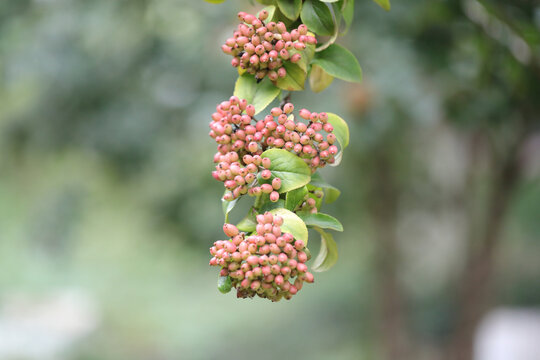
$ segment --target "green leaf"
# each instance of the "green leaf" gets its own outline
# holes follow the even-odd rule
[[[224,294],[230,292],[230,291],[232,287],[232,282],[230,277],[228,276],[219,276],[218,279],[217,286],[219,291]]]
[[[312,214],[308,212],[300,212],[296,214],[304,221],[307,226],[318,227],[324,229],[329,229],[337,231],[343,231],[343,227],[341,223],[335,218],[328,214],[318,213]]]
[[[291,56],[297,53],[301,54],[301,60],[296,63],[303,71],[307,72],[308,70],[308,66],[311,62],[314,56],[315,52],[315,45],[308,44],[304,50],[300,51],[293,49],[289,51],[290,56]]]
[[[231,201],[229,201],[225,200],[222,196],[221,202],[222,200],[222,209],[225,216],[225,223],[229,222],[228,221],[228,215],[236,205],[239,199],[240,198],[237,198]],[[230,192],[229,190],[226,190],[225,193]]]
[[[377,4],[387,11],[389,11],[391,9],[391,5],[389,0],[374,0]]]
[[[311,171],[307,164],[299,157],[283,149],[274,149],[276,148],[267,150],[261,154],[262,158],[268,157],[271,161],[270,171],[274,177],[279,177],[281,180],[281,187],[279,190],[280,193],[284,193],[295,189],[305,185],[311,180]]]
[[[345,22],[346,26],[343,32],[344,33],[346,33],[350,27],[352,23],[354,15],[354,0],[345,0],[345,2],[344,6],[342,10],[342,15]]]
[[[285,206],[288,210],[293,211],[295,210],[297,206],[301,204],[304,200],[304,196],[308,194],[308,190],[306,186],[304,186],[290,191],[286,194]]]
[[[303,241],[306,246],[308,242],[308,231],[305,223],[299,216],[292,212],[284,208],[274,209],[275,210],[269,211],[274,215],[280,215],[283,219],[283,223],[281,226],[282,233],[283,232],[289,233],[293,235],[295,239]]]
[[[278,88],[290,91],[299,91],[304,90],[304,84],[307,76],[307,72],[298,65],[287,61],[283,65],[287,72],[287,75],[283,78],[278,78],[275,84]]]
[[[333,132],[336,136],[336,138],[342,149],[343,150],[348,146],[349,142],[349,129],[347,123],[342,118],[337,115],[332,113],[328,113],[328,121],[334,128]]]
[[[337,245],[334,240],[331,234],[328,233],[317,227],[313,228],[321,234],[321,247],[319,253],[315,259],[311,269],[316,272],[321,272],[329,270],[337,261],[338,255]]]
[[[255,212],[253,208],[248,212],[248,213],[236,226],[239,230],[247,233],[252,232],[256,230],[256,225],[257,225]]]
[[[325,72],[320,66],[314,64],[311,70],[309,80],[310,86],[313,92],[317,93],[322,91],[330,85],[333,81],[334,77]]]
[[[303,23],[312,31],[318,35],[327,36],[332,35],[335,29],[335,25],[333,19],[332,14],[329,8],[326,4],[316,0],[306,0],[303,5],[300,16]]]
[[[320,175],[319,173],[313,173],[312,176],[310,184],[319,187],[323,189],[325,193],[325,202],[327,203],[331,203],[333,202],[340,196],[341,192],[340,190],[324,181]]]
[[[256,1],[264,5],[270,5],[274,4],[275,0],[258,0]]]
[[[244,75],[239,76],[235,84],[234,95],[242,99],[246,99],[248,103],[254,105],[256,114],[263,110],[279,95],[281,90],[276,87],[267,79],[264,80],[258,84],[254,76],[246,73],[242,74]]]
[[[280,199],[276,202],[272,202],[268,199],[260,208],[259,212],[262,213],[269,211],[271,211],[275,209],[282,208],[285,206],[285,200],[281,199]]]
[[[334,114],[330,113],[328,115],[328,122],[331,123],[334,128],[333,132],[336,136],[336,140],[337,140],[340,146],[340,151],[336,154],[334,163],[330,164],[330,166],[338,166],[342,159],[344,149],[348,146],[349,142],[349,131],[347,123],[340,117]]]
[[[333,44],[324,50],[316,53],[312,62],[325,70],[328,74],[346,81],[355,82],[361,82],[362,78],[362,72],[359,63],[351,52],[345,48],[337,44]]]
[[[291,20],[296,20],[300,14],[300,12],[302,8],[302,0],[276,0],[278,6],[280,10],[285,16]]]
[[[209,3],[216,4],[222,3],[226,0],[204,0]]]

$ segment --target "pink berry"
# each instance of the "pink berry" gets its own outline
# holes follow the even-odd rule
[[[277,202],[279,199],[279,193],[277,191],[273,191],[270,195],[270,200],[273,202]]]
[[[266,179],[270,179],[272,175],[271,171],[266,169],[262,171],[261,172],[261,177],[266,180]]]
[[[226,235],[230,237],[233,237],[239,234],[239,231],[237,227],[231,224],[224,224],[223,226],[223,230]]]

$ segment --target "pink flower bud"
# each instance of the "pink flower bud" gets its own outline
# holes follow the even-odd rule
[[[269,264],[273,265],[277,264],[278,260],[277,256],[275,255],[270,255],[268,258]],[[279,246],[278,248],[278,253],[279,251]]]
[[[272,191],[270,195],[270,201],[275,202],[277,202],[279,199],[279,193],[276,191]]]
[[[271,171],[266,169],[262,171],[261,172],[261,177],[264,179],[270,179],[270,178],[272,175]]]
[[[257,65],[259,62],[259,57],[255,54],[251,56],[249,62],[253,65]]]
[[[305,265],[305,264],[301,262],[302,263],[298,263],[296,269],[297,267],[298,272],[303,273],[305,273],[307,270],[307,265]]]
[[[250,105],[247,105],[245,110],[247,115],[250,117],[253,117],[255,114],[255,109],[253,105],[249,104]],[[251,119],[248,120],[251,121]]]
[[[255,20],[255,16],[254,16],[250,14],[245,14],[243,18],[243,21],[248,24],[250,24]]]
[[[294,43],[294,48],[297,50],[301,51],[305,49],[306,47],[307,46],[303,43],[301,42],[298,42]]]
[[[258,262],[259,260],[257,256],[251,255],[253,256],[249,256],[246,261],[249,265],[254,266],[258,265]]]
[[[239,232],[237,227],[231,224],[227,224],[223,225],[223,232],[229,237],[233,237],[237,235],[238,235]]]
[[[253,244],[249,244],[248,246],[248,250],[251,254],[255,254],[257,250],[257,245]]]
[[[305,118],[303,119],[309,120],[311,113],[311,112],[306,109],[301,109],[299,113],[300,117]]]
[[[275,71],[269,71],[268,74],[269,79],[272,81],[276,81],[279,77],[277,72]]]
[[[271,161],[270,158],[263,158],[262,161],[262,166],[267,169],[269,169],[271,165]]]
[[[250,285],[250,281],[247,279],[243,279],[245,280],[242,280],[241,284],[240,284],[242,288],[248,288]]]
[[[264,236],[265,240],[268,244],[272,244],[276,242],[276,236],[274,234],[270,233],[266,233]]]
[[[277,244],[273,243],[275,244],[270,244],[270,249],[271,253],[275,254],[279,254],[281,251],[280,247]],[[271,262],[271,255],[269,258]]]
[[[257,152],[258,148],[258,144],[255,142],[250,142],[248,146],[248,150],[252,153],[253,153]]]
[[[283,253],[280,253],[278,256],[278,261],[282,263],[285,263],[286,262],[288,258],[287,254]]]
[[[290,57],[290,61],[293,63],[296,63],[300,61],[301,59],[301,54],[297,53],[295,54]]]
[[[261,21],[267,20],[266,19],[268,16],[269,15],[268,11],[264,10],[263,10],[259,12],[258,17]]]

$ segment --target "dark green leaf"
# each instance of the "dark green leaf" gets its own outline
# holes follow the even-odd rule
[[[293,211],[304,201],[304,197],[308,194],[308,190],[306,186],[304,186],[288,192],[287,191],[286,197],[285,206],[288,210]]]
[[[303,241],[306,246],[308,242],[308,231],[305,223],[299,216],[292,212],[284,208],[279,208],[271,211],[272,214],[281,216],[283,219],[283,223],[281,226],[282,233],[283,232],[289,233],[293,235],[295,239]]]
[[[331,11],[327,5],[317,0],[306,0],[303,5],[300,16],[304,24],[307,25],[308,29],[318,35],[329,36],[334,33],[335,27]]]
[[[305,185],[311,180],[311,171],[307,164],[299,157],[283,149],[270,149],[260,154],[262,158],[266,157],[270,158],[271,162],[270,170],[273,176],[281,178],[281,187],[279,190],[280,193],[284,193]]]
[[[304,221],[307,226],[318,227],[324,229],[329,229],[337,231],[343,231],[343,227],[341,223],[335,218],[328,214],[318,213],[312,214],[308,212],[300,212],[296,214]]]
[[[325,70],[329,74],[340,79],[353,82],[361,82],[362,78],[362,72],[357,60],[351,52],[345,48],[337,44],[333,44],[324,50],[316,53],[313,62]]]
[[[321,247],[319,253],[315,259],[312,266],[312,270],[317,272],[321,272],[329,270],[337,261],[338,255],[337,245],[334,240],[331,234],[328,233],[319,228],[315,227],[313,228],[321,234]]]
[[[302,0],[276,0],[278,6],[281,11],[285,16],[291,20],[296,20],[300,14],[300,12],[302,8]]]
[[[261,207],[259,212],[262,213],[276,209],[283,208],[285,205],[285,201],[286,200],[280,199],[276,202],[271,202],[268,198],[267,201],[263,203],[263,204]]]

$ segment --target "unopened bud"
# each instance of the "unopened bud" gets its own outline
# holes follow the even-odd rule
[[[223,226],[223,230],[226,235],[230,237],[233,237],[239,234],[239,231],[237,227],[231,224],[224,224]]]
[[[272,193],[271,191],[270,197],[270,201],[275,202],[277,202],[279,199],[279,193],[277,191],[273,191]]]

